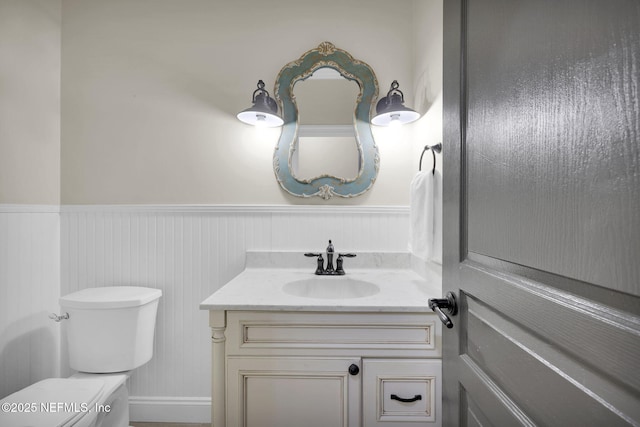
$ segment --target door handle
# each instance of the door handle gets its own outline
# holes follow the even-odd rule
[[[445,298],[439,299],[429,299],[428,302],[429,307],[436,313],[444,325],[448,328],[452,328],[453,324],[451,320],[447,314],[442,310],[447,310],[449,314],[453,316],[457,314],[457,304],[455,296],[452,292],[447,292]]]

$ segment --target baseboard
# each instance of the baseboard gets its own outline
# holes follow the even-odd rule
[[[193,423],[211,423],[211,397],[159,397],[129,396],[130,421],[135,422],[170,422]]]

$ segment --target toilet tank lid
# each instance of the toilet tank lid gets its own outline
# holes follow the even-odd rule
[[[87,288],[61,297],[59,301],[62,307],[73,308],[100,309],[120,308],[141,306],[155,300],[159,299],[162,294],[161,290],[152,288],[132,286],[115,286],[111,287],[107,287]]]

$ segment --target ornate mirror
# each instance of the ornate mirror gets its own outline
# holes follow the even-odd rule
[[[276,79],[275,96],[281,108],[284,123],[273,161],[276,178],[284,190],[293,195],[301,197],[319,196],[326,200],[334,196],[345,197],[355,197],[367,191],[374,184],[379,168],[379,156],[370,127],[370,115],[378,93],[378,86],[374,72],[366,63],[356,60],[347,52],[337,48],[329,42],[324,42],[317,47],[307,52],[298,59],[284,66]]]

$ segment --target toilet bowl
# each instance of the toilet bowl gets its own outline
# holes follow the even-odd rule
[[[7,397],[0,402],[5,406],[0,414],[0,425],[4,427],[30,426],[65,427],[129,426],[128,395],[126,383],[129,374],[85,374],[79,373],[69,378],[51,378],[40,381]]]
[[[60,298],[60,305],[69,315],[65,322],[70,367],[79,372],[68,378],[51,378],[40,381],[1,399],[0,427],[32,426],[53,427],[128,427],[129,417],[127,381],[132,371],[150,360],[153,353],[153,340],[158,302],[161,295],[161,290],[141,287],[125,286],[117,287],[87,288]]]

